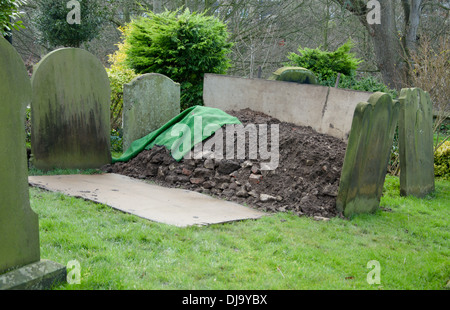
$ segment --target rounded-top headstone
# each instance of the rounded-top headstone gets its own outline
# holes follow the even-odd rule
[[[30,104],[32,91],[29,77],[22,59],[10,44],[0,36],[0,94],[1,98],[0,111],[0,169],[0,274],[8,270],[23,266],[40,260],[38,216],[31,210],[29,201],[28,176],[25,140],[25,108]]]
[[[52,52],[43,58],[36,66],[32,77],[33,101],[31,106],[32,130],[31,140],[32,144],[33,163],[36,168],[44,170],[50,170],[55,168],[70,169],[79,169],[98,168],[111,162],[110,143],[110,96],[111,92],[109,80],[105,69],[99,60],[93,55],[85,50],[74,48],[64,48]]]

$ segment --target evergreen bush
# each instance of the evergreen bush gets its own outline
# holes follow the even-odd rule
[[[323,51],[319,48],[314,49],[298,47],[298,53],[291,53],[287,56],[290,61],[286,65],[306,68],[314,72],[320,81],[328,81],[336,78],[339,73],[348,76],[355,76],[355,72],[362,60],[356,58],[354,54],[350,52],[354,45],[353,41],[349,40],[335,51],[333,52]]]
[[[133,20],[125,29],[126,58],[125,63],[138,74],[153,73],[159,73],[167,76],[181,85],[181,104],[183,110],[195,105],[202,105],[203,81],[205,73],[225,74],[230,65],[228,55],[231,51],[232,44],[228,40],[229,35],[226,25],[218,19],[212,16],[208,16],[203,13],[190,12],[187,8],[182,14],[179,10],[172,12],[168,11],[158,14],[148,11],[147,16]]]

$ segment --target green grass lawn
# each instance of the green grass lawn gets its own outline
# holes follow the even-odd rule
[[[136,289],[169,290],[302,290],[307,289],[354,290],[426,290],[445,289],[450,286],[450,181],[437,181],[436,192],[425,199],[399,197],[399,178],[387,177],[384,196],[381,202],[382,209],[375,214],[357,216],[350,220],[335,218],[328,222],[320,222],[287,214],[270,215],[261,219],[202,227],[179,228],[152,222],[114,210],[109,207],[62,195],[30,188],[31,206],[39,216],[40,226],[41,258],[55,261],[65,265],[70,261],[77,260],[81,268],[81,284],[63,284],[55,289],[72,290]],[[379,262],[381,284],[367,284],[368,273],[374,268],[368,268],[368,262],[375,260]]]

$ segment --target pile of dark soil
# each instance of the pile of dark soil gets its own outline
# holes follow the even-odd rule
[[[215,159],[211,152],[204,152],[200,155],[201,159],[186,159],[176,162],[165,147],[155,147],[151,150],[143,152],[127,163],[118,163],[103,167],[104,172],[120,174],[135,178],[150,180],[162,186],[182,188],[199,192],[235,202],[268,212],[291,212],[298,215],[327,218],[339,216],[336,206],[336,200],[341,172],[347,144],[339,139],[318,133],[309,127],[304,127],[282,122],[263,114],[246,109],[239,111],[229,111],[228,113],[240,119],[244,126],[264,124],[268,124],[268,150],[271,150],[271,124],[279,124],[279,166],[274,170],[269,171],[261,169],[269,160],[249,159],[249,138],[246,139],[246,158],[238,160]],[[224,150],[229,145],[224,144]],[[234,142],[236,146],[237,135]],[[224,130],[224,142],[226,135]]]

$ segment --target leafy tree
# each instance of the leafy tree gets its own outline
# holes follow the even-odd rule
[[[232,44],[228,42],[228,34],[226,25],[216,18],[202,13],[191,13],[187,8],[182,14],[179,10],[172,12],[166,11],[160,14],[156,14],[150,11],[146,13],[148,17],[135,18],[125,29],[125,42],[128,47],[126,51],[127,57],[125,63],[138,74],[153,73],[163,74],[181,84],[181,97],[182,109],[202,104],[203,80],[205,73],[225,74],[230,65],[228,56]]]
[[[17,30],[23,28],[21,20],[16,20],[19,16],[20,18],[19,11],[20,6],[26,4],[26,0],[0,0],[0,34],[5,37],[10,35],[13,28]]]
[[[68,0],[39,0],[37,4],[38,14],[36,22],[37,27],[42,34],[42,40],[48,42],[51,46],[80,47],[82,43],[89,41],[97,36],[104,21],[104,15],[99,0],[79,0],[80,8],[80,23],[70,24],[67,19],[71,9],[67,7]]]

